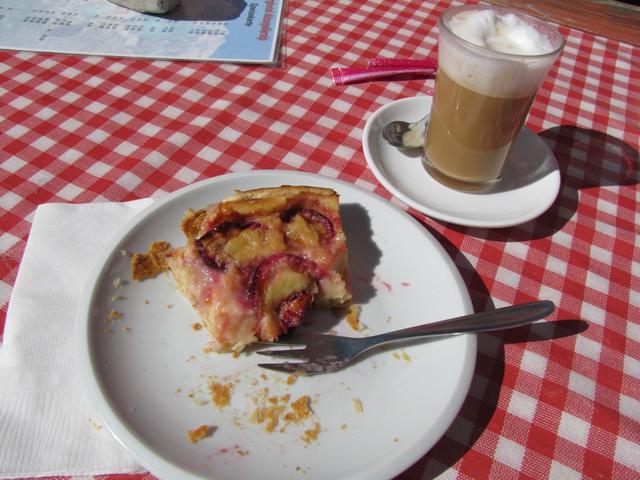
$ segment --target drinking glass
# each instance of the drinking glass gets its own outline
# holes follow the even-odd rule
[[[427,170],[438,180],[456,189],[473,190],[486,187],[499,180],[511,145],[523,126],[539,87],[564,45],[564,40],[557,30],[539,19],[501,7],[478,5],[466,5],[448,8],[439,19],[438,69],[433,102],[423,150],[423,162]],[[479,42],[477,30],[459,31],[460,22],[468,15],[480,15],[482,21],[499,19],[495,34]],[[519,38],[529,36],[524,42],[526,53],[513,53],[513,42],[501,35],[504,29],[519,24],[516,34]],[[545,39],[539,47],[532,46],[536,39]]]

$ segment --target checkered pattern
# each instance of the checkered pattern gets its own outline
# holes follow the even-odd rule
[[[437,222],[412,211],[446,248],[464,276],[476,310],[542,298],[555,301],[557,323],[480,336],[478,360],[472,387],[458,417],[438,445],[399,478],[418,479],[445,473],[447,477],[473,478],[631,478],[640,476],[640,195],[639,182],[640,94],[640,50],[631,46],[561,27],[567,46],[534,104],[528,123],[548,144],[557,157],[563,180],[558,201],[538,219],[517,227],[493,230],[458,227]],[[273,67],[0,52],[0,332],[36,205],[47,202],[119,201],[160,196],[201,179],[235,171],[278,168],[315,172],[355,183],[395,202],[367,168],[360,142],[365,120],[374,110],[396,99],[419,95],[433,80],[383,81],[340,87],[332,85],[330,67],[361,65],[374,56],[433,57],[437,42],[436,19],[450,2],[290,0],[287,4],[281,65]],[[130,475],[129,480],[147,480],[150,475]]]

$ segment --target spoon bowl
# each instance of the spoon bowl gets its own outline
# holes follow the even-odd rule
[[[398,120],[390,122],[383,127],[382,132],[382,136],[387,143],[397,148],[406,149],[411,149],[422,148],[429,119],[429,114],[417,121],[412,123]]]

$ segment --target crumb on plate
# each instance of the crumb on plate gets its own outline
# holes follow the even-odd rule
[[[287,381],[286,380],[287,385],[293,385],[302,374],[302,372],[301,371],[297,371],[288,376]]]
[[[131,257],[131,271],[133,280],[143,280],[152,278],[167,270],[166,256],[172,249],[171,245],[165,241],[157,241],[150,244],[148,251],[145,253],[133,253]]]
[[[89,420],[92,428],[96,431],[101,431],[103,428],[102,424],[95,420],[91,418]]]
[[[320,432],[320,424],[319,422],[315,422],[314,427],[311,429],[305,430],[304,433],[301,438],[307,444],[311,443],[313,441],[317,440],[318,437]]]
[[[233,384],[229,383],[223,384],[215,382],[209,382],[209,389],[211,396],[212,401],[218,408],[222,408],[229,405],[233,388]]]
[[[295,423],[299,423],[310,417],[312,415],[312,411],[310,406],[311,402],[309,395],[304,395],[291,403],[291,411],[285,416],[285,420]]]
[[[112,309],[109,314],[107,318],[109,321],[118,320],[122,320],[124,316],[124,314],[118,310]]]
[[[359,319],[359,317],[361,310],[361,306],[354,304],[349,306],[346,317],[346,320],[350,327],[355,331],[359,331],[362,329],[362,325]]]
[[[202,439],[209,437],[213,434],[214,428],[209,425],[203,425],[193,430],[189,430],[187,433],[190,442],[194,444],[198,443]]]
[[[269,433],[273,432],[278,425],[281,417],[284,412],[284,405],[272,405],[274,406],[258,407],[253,414],[253,419],[255,423],[264,423],[264,431]]]

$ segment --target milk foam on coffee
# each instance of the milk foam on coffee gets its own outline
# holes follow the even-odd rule
[[[478,57],[478,49],[471,51],[468,46],[448,44],[442,45],[438,55],[440,67],[455,81],[468,88],[486,95],[508,98],[525,96],[535,91],[546,73],[550,61],[545,54],[552,52],[558,47],[558,40],[553,38],[545,32],[512,13],[503,14],[492,10],[480,8],[476,10],[456,13],[446,23],[450,33],[484,49],[508,55],[488,55],[481,61]]]
[[[476,45],[499,52],[522,55],[538,55],[547,53],[554,50],[548,38],[540,33],[533,27],[512,13],[502,15],[490,10],[485,10],[472,13],[462,12],[452,17],[449,24],[451,31],[456,35]]]

